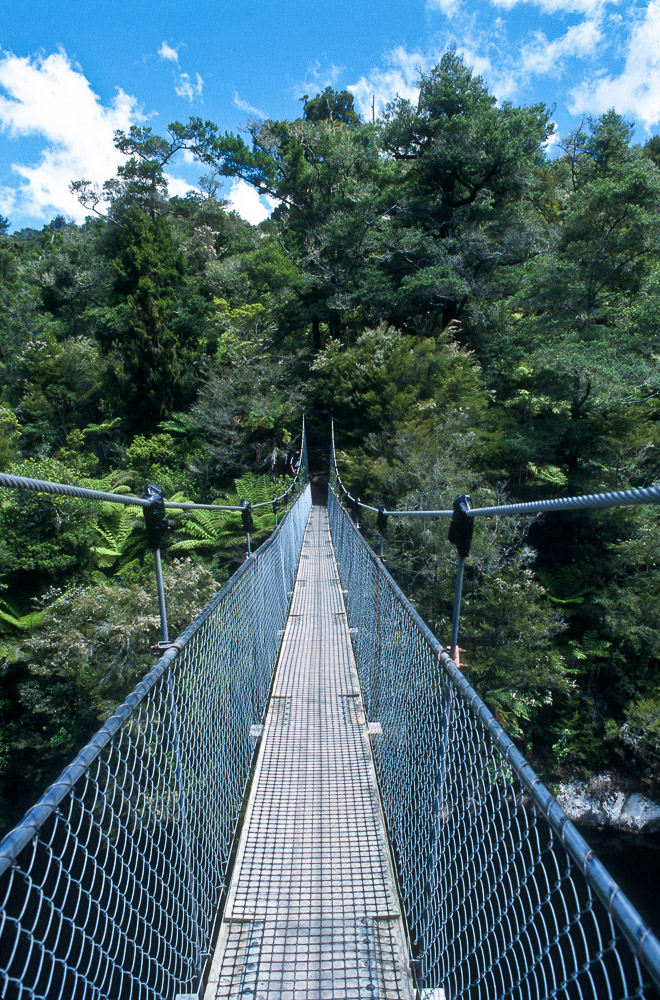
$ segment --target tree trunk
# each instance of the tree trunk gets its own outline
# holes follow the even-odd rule
[[[312,350],[314,354],[318,354],[320,350],[320,323],[318,315],[312,315]]]

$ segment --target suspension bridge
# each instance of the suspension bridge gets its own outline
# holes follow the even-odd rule
[[[163,606],[161,657],[137,688],[0,845],[0,994],[4,999],[211,1000],[234,997],[275,1000],[539,998],[655,998],[660,990],[660,944],[392,579],[343,506],[366,507],[344,487],[332,456],[327,506],[312,505],[303,433],[300,460],[286,513],[269,539],[255,550],[183,634],[170,643]],[[430,512],[449,519],[459,554],[452,642],[456,646],[462,570],[474,517],[497,509],[473,510],[465,496],[451,510]],[[569,499],[575,507],[659,501],[660,488]],[[157,537],[162,497],[112,498],[145,506],[148,527]],[[4,478],[0,485],[54,492],[59,485]],[[423,513],[372,509],[379,517]]]

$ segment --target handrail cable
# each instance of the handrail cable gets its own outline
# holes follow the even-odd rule
[[[450,901],[438,906],[438,922],[452,923],[445,908],[450,905],[461,911],[461,892],[446,892],[453,871],[451,849],[456,849],[448,830],[460,840],[462,850],[469,854],[470,837],[479,836],[480,825],[473,820],[480,796],[489,799],[483,786],[487,776],[499,790],[517,781],[520,823],[526,814],[523,802],[528,798],[593,891],[626,940],[633,955],[642,962],[656,986],[660,988],[660,942],[618,886],[467,679],[403,593],[383,563],[342,508],[335,490],[329,487],[330,522],[341,579],[347,594],[349,624],[356,634],[356,656],[367,717],[381,720],[383,734],[373,751],[384,794],[384,808],[410,894],[403,902],[409,919],[418,925],[431,884],[428,880],[412,892],[413,874],[424,868],[419,859],[429,853],[429,840],[441,836],[449,857],[445,873],[436,880]],[[413,787],[400,773],[402,762],[412,759],[408,744],[405,754],[397,743],[406,721],[414,727],[420,758],[430,762],[438,752],[437,732],[443,732],[437,783],[430,782],[417,794],[430,796],[432,802],[416,803],[418,854],[411,850],[404,837],[410,814],[406,797],[400,794],[401,787]],[[437,954],[427,941],[421,956],[421,980],[431,974],[434,963],[443,964],[450,949],[442,947]],[[415,659],[415,668],[408,667],[396,681],[392,668],[383,665],[388,656],[401,655],[402,649]],[[466,781],[467,768],[445,760],[453,752],[474,753],[474,776]],[[500,763],[478,752],[484,734],[498,751]],[[431,667],[438,662],[446,679],[440,682]],[[506,840],[502,833],[492,836],[491,847]],[[525,844],[524,831],[515,826],[516,839]],[[520,889],[508,884],[508,894],[521,897]],[[461,875],[466,881],[472,869],[466,861]],[[427,723],[430,710],[437,716],[437,727]],[[415,705],[423,707],[424,719],[414,717]],[[475,928],[467,935],[475,948]],[[430,817],[427,824],[418,819],[421,814]],[[458,694],[462,707],[459,712],[454,692]],[[375,610],[379,618],[375,623],[370,619]],[[571,920],[566,920],[564,930],[570,930]],[[428,696],[419,696],[428,684]],[[463,953],[456,966],[467,960]],[[549,936],[548,952],[555,939]],[[545,850],[539,850],[539,865]]]
[[[0,994],[19,997],[73,997],[96,1000],[103,996],[130,996],[137,1000],[198,994],[221,901],[225,896],[232,845],[253,757],[255,727],[263,720],[311,503],[311,489],[307,483],[271,536],[238,569],[79,754],[0,845]]]
[[[551,499],[466,509],[465,513],[470,517],[533,513],[548,511],[576,509],[597,509],[633,505],[660,503],[660,485],[653,486]],[[405,510],[384,508],[383,513],[387,516],[452,517],[454,513],[453,509],[434,510]],[[332,460],[337,481],[344,493],[355,506],[378,513],[378,508],[364,503],[358,498],[353,496],[343,483],[337,467],[334,436],[334,420],[332,426]]]
[[[138,497],[133,495],[115,494],[87,488],[4,473],[0,473],[0,487],[28,490],[29,491],[116,503],[128,506],[150,507],[151,499]],[[166,501],[163,506],[167,509],[188,510],[200,510],[240,512],[243,508],[239,505],[202,504]],[[279,503],[287,497],[297,483],[304,463],[299,461],[292,481],[283,493],[269,500],[250,505],[252,511],[265,507],[272,507],[274,502]],[[302,426],[302,442],[305,435],[305,419],[303,415]]]

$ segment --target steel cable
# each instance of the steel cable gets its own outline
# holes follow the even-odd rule
[[[382,800],[398,870],[399,886],[422,998],[432,1000],[441,995],[459,1000],[508,996],[516,1000],[657,998],[660,985],[660,944],[474,690],[415,611],[340,504],[332,487],[328,499],[331,528],[368,723],[377,724],[379,735],[371,740]]]
[[[127,506],[139,506],[144,508],[150,506],[150,500],[132,495],[109,493],[93,489],[4,473],[0,473],[0,487],[10,488],[56,495],[116,503]],[[301,455],[292,481],[283,493],[274,498],[250,505],[252,510],[267,507],[272,507],[273,503],[279,503],[286,499],[295,487],[300,484],[301,478],[303,487],[306,481],[306,463],[305,422],[303,416]],[[239,505],[201,504],[196,503],[164,501],[165,509],[188,510],[212,510],[239,512],[243,509]]]
[[[0,995],[21,1000],[102,1000],[111,997],[151,1000],[197,992],[225,885],[234,832],[240,815],[255,744],[254,728],[262,721],[312,500],[308,484],[269,539],[243,564],[22,821],[0,844]]]
[[[660,486],[650,486],[631,489],[573,496],[569,497],[509,504],[503,504],[471,509],[466,512],[469,517],[539,513],[553,511],[592,509],[600,509],[625,506],[660,503]],[[337,484],[348,499],[360,508],[378,513],[379,508],[363,503],[360,499],[353,496],[342,481],[337,465],[333,421],[331,439],[331,484]],[[454,513],[452,509],[424,509],[420,510],[390,509],[385,508],[383,512],[386,516],[409,517],[428,517],[451,518]]]

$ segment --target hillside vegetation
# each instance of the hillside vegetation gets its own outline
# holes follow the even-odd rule
[[[328,411],[334,410],[342,478],[364,501],[394,507],[446,507],[464,491],[478,504],[641,486],[658,481],[660,420],[660,136],[635,146],[632,126],[613,110],[582,125],[548,156],[549,110],[498,103],[454,52],[422,79],[418,104],[397,98],[376,123],[361,121],[347,92],[326,91],[304,101],[296,121],[250,121],[241,135],[221,134],[212,122],[173,123],[164,137],[138,126],[115,140],[129,159],[100,190],[81,178],[72,186],[91,213],[82,227],[58,218],[43,229],[0,234],[0,471],[141,494],[149,481],[191,501],[275,493],[305,408],[316,453],[327,455]],[[660,527],[655,506],[621,510],[479,520],[467,568],[461,636],[467,675],[547,778],[608,768],[652,792],[660,769],[660,575]],[[0,802],[5,823],[14,820],[154,661],[147,647],[158,638],[153,575],[139,510],[4,490],[0,492]],[[238,517],[180,515],[165,560],[174,632],[186,624],[245,551]],[[447,522],[391,521],[386,542],[390,570],[438,636],[448,636],[456,553],[446,540]],[[222,177],[242,178],[278,203],[271,218],[255,228],[228,210],[217,194]],[[197,192],[169,198],[164,174],[170,159],[186,148],[205,171]],[[365,514],[364,531],[375,538],[375,526]]]

